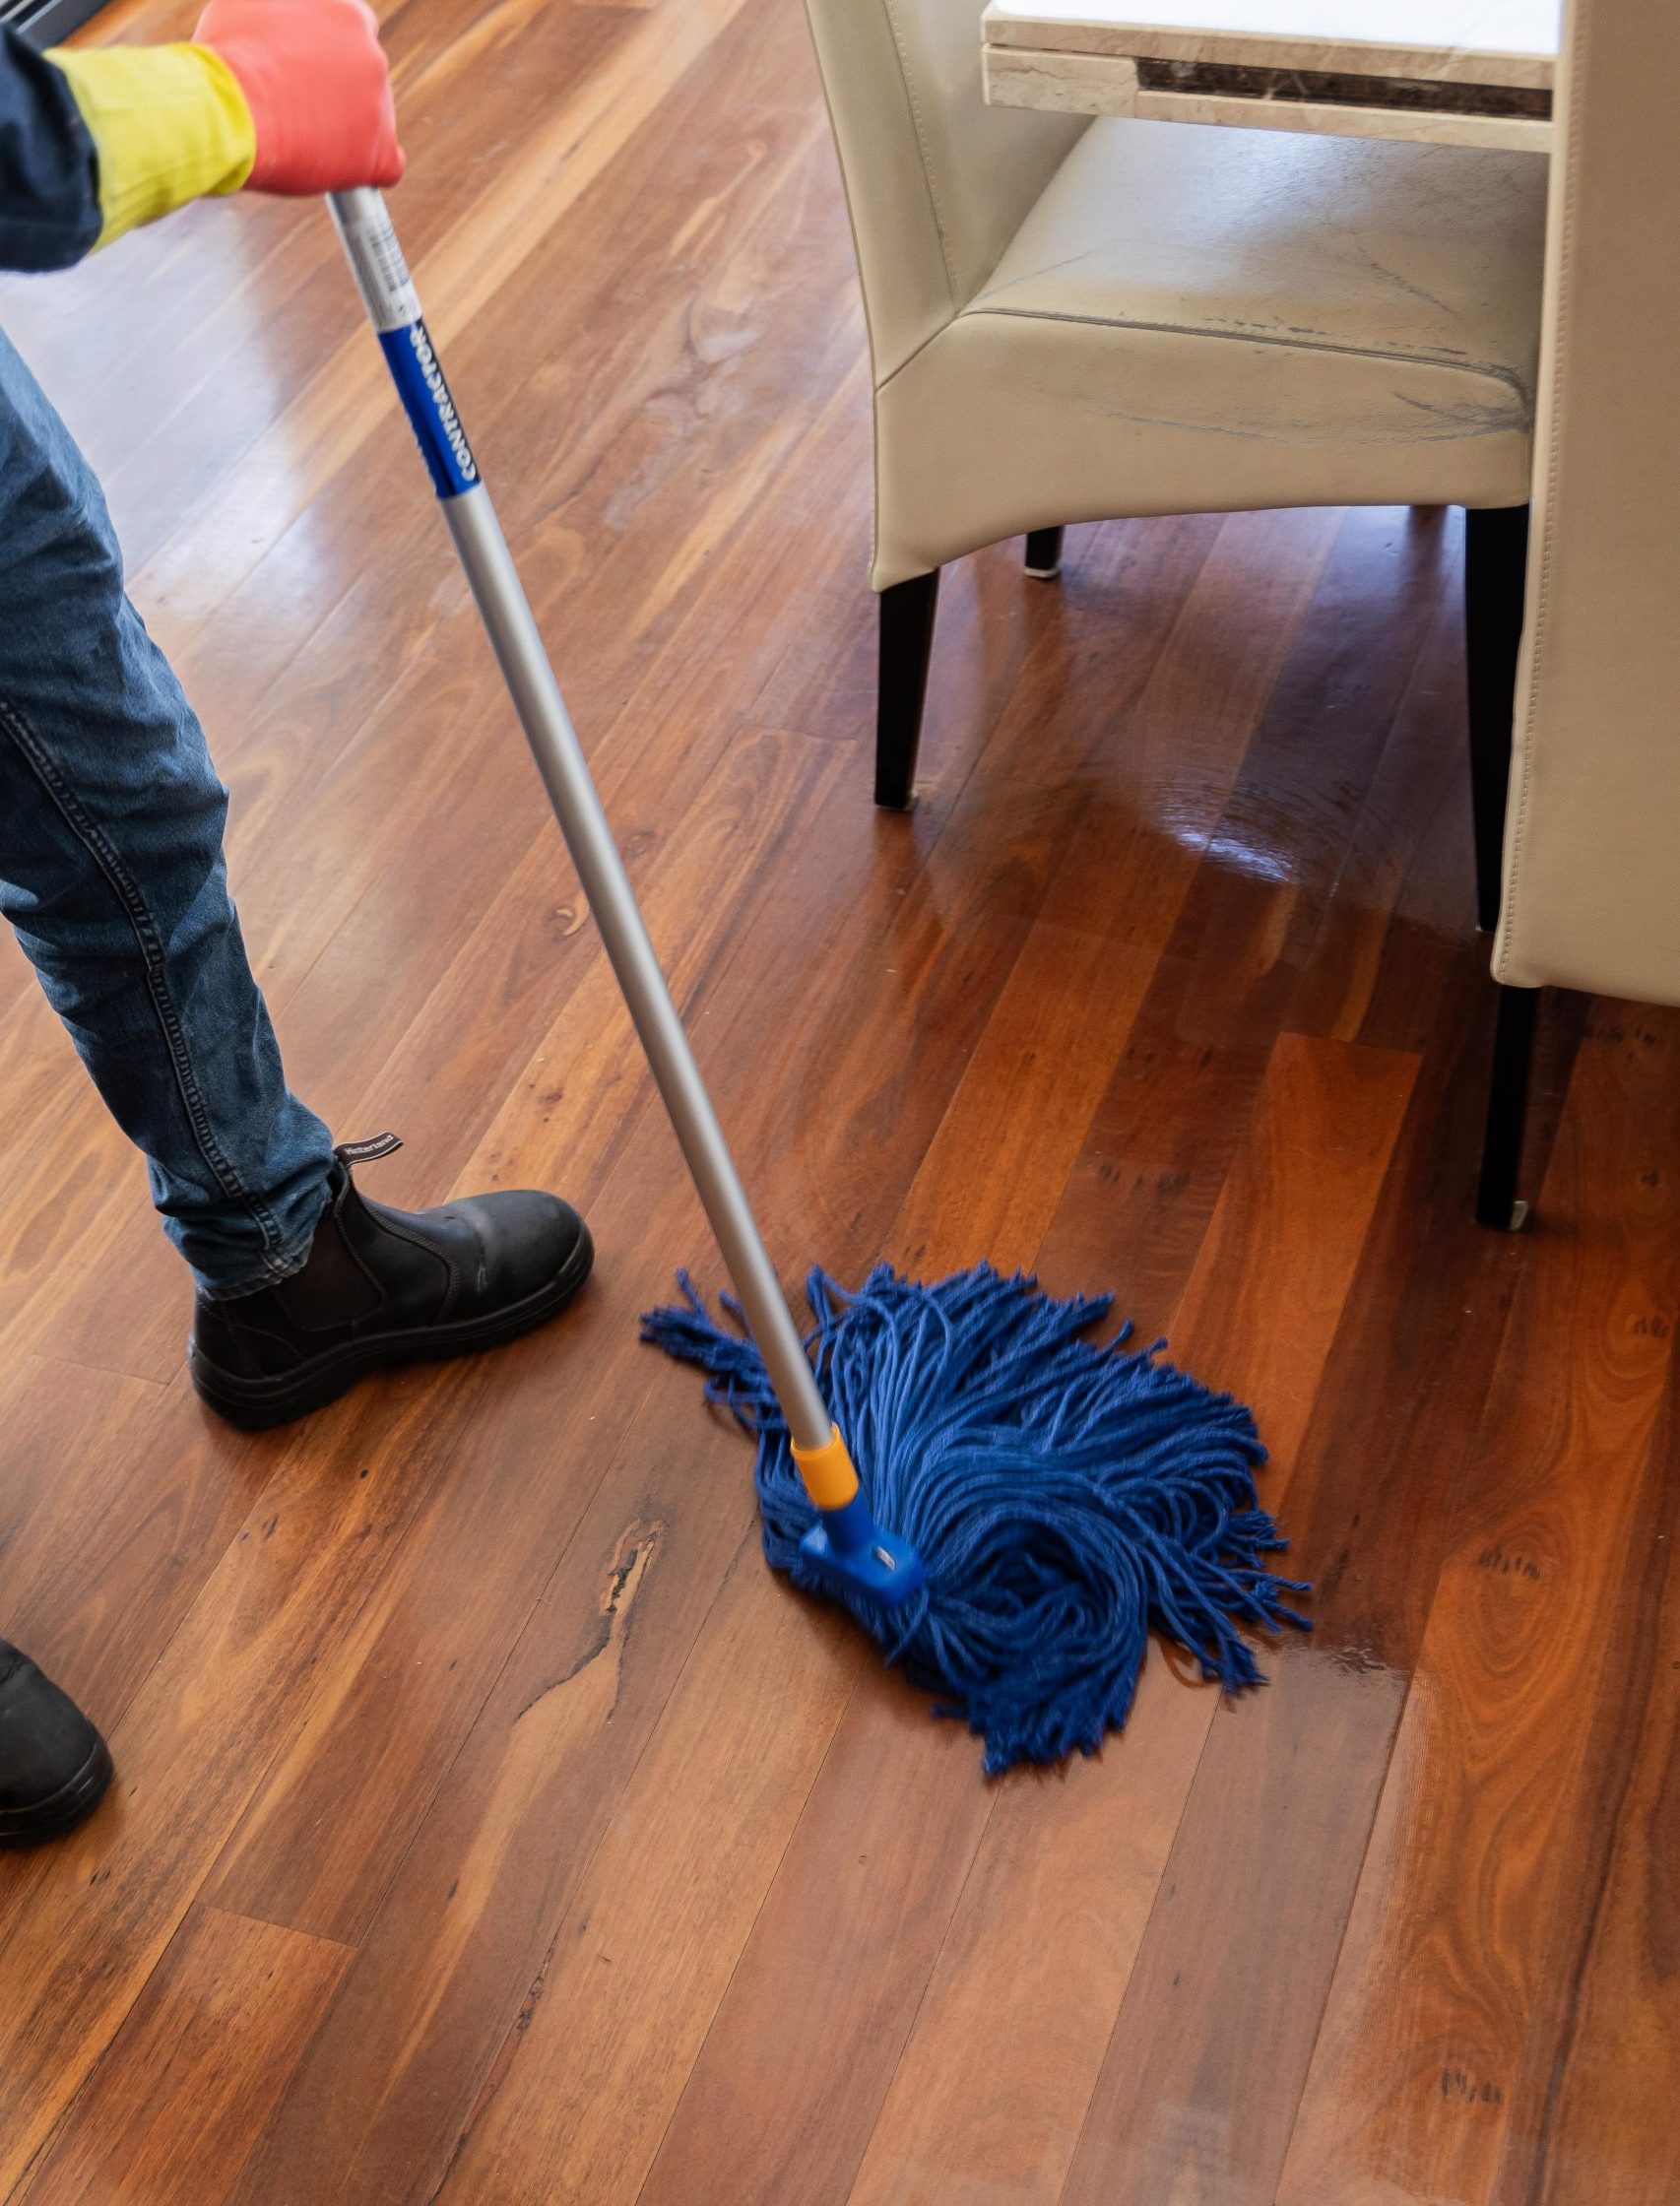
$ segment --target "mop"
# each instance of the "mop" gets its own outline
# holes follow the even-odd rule
[[[798,1585],[842,1602],[920,1685],[983,1738],[987,1771],[1094,1751],[1129,1713],[1152,1627],[1181,1644],[1227,1692],[1260,1681],[1243,1629],[1306,1624],[1282,1597],[1305,1587],[1272,1576],[1264,1559],[1283,1545],[1254,1487],[1262,1453],[1250,1412],[1159,1360],[1161,1347],[1131,1351],[1129,1329],[1107,1344],[1092,1339],[1111,1298],[1043,1296],[1032,1278],[981,1267],[924,1286],[879,1266],[852,1296],[815,1271],[807,1290],[815,1324],[808,1341],[795,1324],[667,986],[434,348],[381,193],[365,187],[333,195],[328,203],[531,750],[735,1289],[716,1319],[681,1273],[682,1304],[644,1317],[644,1337],[708,1372],[707,1392],[757,1439],[756,1477],[767,1561]]]

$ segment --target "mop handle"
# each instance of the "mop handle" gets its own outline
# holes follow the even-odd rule
[[[358,188],[330,196],[329,206],[398,391],[426,460],[456,549],[622,994],[788,1425],[812,1499],[824,1513],[846,1509],[857,1492],[856,1475],[823,1401],[662,972],[490,499],[450,395],[382,196],[376,189]]]

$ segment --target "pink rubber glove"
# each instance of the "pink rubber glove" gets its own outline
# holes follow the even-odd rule
[[[379,41],[376,17],[363,0],[211,0],[196,27],[195,41],[217,53],[232,72],[250,109],[257,152],[245,188],[270,193],[312,196],[362,185],[384,187],[397,183],[404,171],[386,57]]]

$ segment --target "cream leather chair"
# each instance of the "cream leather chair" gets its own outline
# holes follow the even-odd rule
[[[1055,573],[1063,523],[1121,516],[1351,501],[1469,506],[1472,695],[1477,704],[1483,921],[1492,922],[1525,539],[1546,189],[1544,157],[992,109],[981,97],[981,0],[807,0],[849,202],[873,361],[875,448],[874,589],[882,595],[876,802],[909,806],[940,565],[993,541],[1027,531],[1029,572]]]
[[[1675,0],[1571,0],[1558,99],[1546,289],[1547,366],[1538,406],[1530,621],[1522,649],[1501,923],[1493,959],[1502,994],[1479,1213],[1490,1226],[1519,1225],[1525,1207],[1516,1200],[1536,990],[1549,985],[1680,1006],[1680,407],[1676,401],[1680,298],[1674,264],[1680,229],[1680,146],[1673,117],[1680,75],[1680,9]]]

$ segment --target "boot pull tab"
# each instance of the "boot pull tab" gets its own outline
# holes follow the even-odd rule
[[[387,1132],[364,1139],[341,1143],[336,1146],[334,1152],[336,1158],[347,1167],[373,1162],[391,1155],[403,1145],[401,1138],[393,1133]]]

